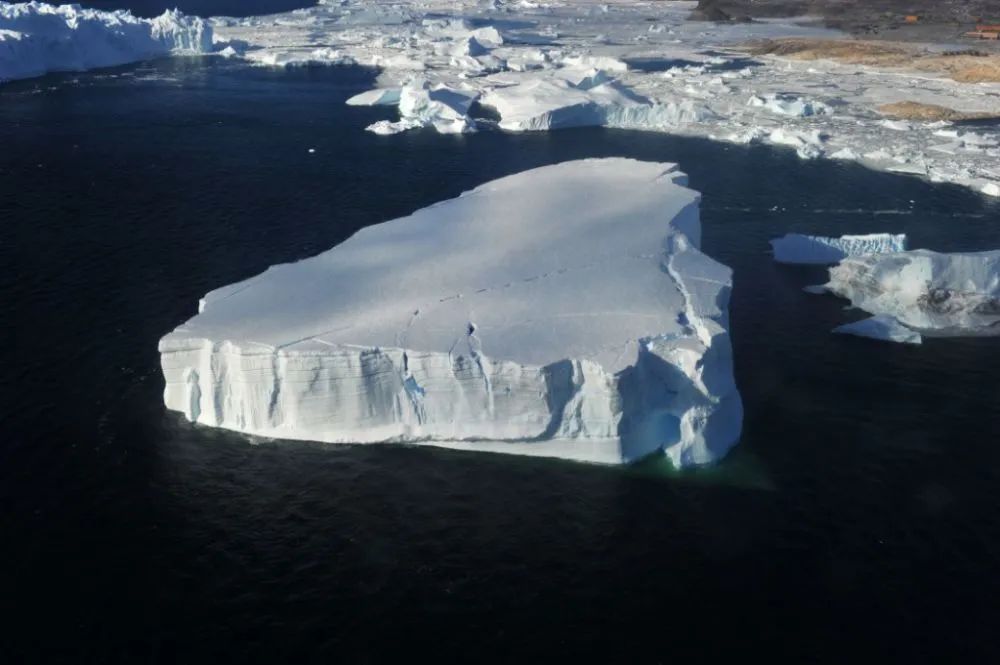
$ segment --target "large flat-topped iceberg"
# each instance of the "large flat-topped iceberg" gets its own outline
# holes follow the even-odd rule
[[[212,27],[197,17],[187,17],[174,9],[154,19],[137,18],[127,11],[103,11],[82,8],[78,5],[54,5],[37,2],[15,3],[0,2],[0,81],[33,77],[56,71],[76,71],[120,65],[175,52],[208,53],[213,49]]]
[[[270,437],[336,442],[405,442],[610,463],[628,462],[663,449],[677,467],[711,462],[721,457],[739,439],[743,409],[733,378],[727,311],[732,272],[700,252],[699,195],[685,186],[687,178],[672,165],[617,159],[568,162],[506,177],[407,217],[363,229],[344,243],[308,260],[273,267],[254,278],[209,293],[202,301],[199,314],[160,340],[166,405],[199,423]]]

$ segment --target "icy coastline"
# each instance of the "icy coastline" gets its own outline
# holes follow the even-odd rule
[[[506,177],[404,218],[365,228],[344,243],[313,258],[275,267],[249,280],[210,292],[201,303],[200,313],[160,340],[166,405],[198,423],[262,436],[330,442],[401,442],[618,464],[662,451],[678,467],[710,463],[722,457],[739,437],[743,410],[733,377],[727,314],[732,272],[700,252],[699,195],[686,187],[686,177],[671,165],[620,159],[567,162]]]
[[[944,121],[910,121],[888,118],[879,109],[899,102],[953,107],[970,114],[1000,114],[1000,83],[962,83],[923,72],[889,71],[822,60],[797,61],[766,54],[750,59],[741,46],[753,40],[787,37],[836,38],[838,34],[789,20],[769,20],[746,24],[713,24],[688,20],[695,2],[524,2],[482,1],[370,2],[342,0],[284,14],[243,19],[213,19],[220,40],[246,45],[239,56],[262,65],[353,63],[380,68],[378,87],[394,91],[395,99],[374,92],[371,99],[381,105],[397,105],[405,89],[443,91],[461,104],[419,104],[369,128],[383,134],[428,126],[447,132],[474,132],[478,123],[467,114],[472,101],[495,109],[500,128],[509,131],[544,131],[587,124],[668,132],[744,144],[766,144],[793,149],[803,159],[826,158],[856,161],[875,169],[920,176],[932,181],[957,183],[991,196],[1000,196],[1000,132],[992,126],[969,127]]]

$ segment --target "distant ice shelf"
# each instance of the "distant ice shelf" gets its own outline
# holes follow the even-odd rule
[[[406,217],[365,228],[340,245],[310,259],[273,267],[251,279],[208,293],[195,316],[160,341],[166,405],[198,423],[268,437],[335,442],[400,442],[618,464],[662,452],[678,467],[710,463],[722,457],[739,440],[743,408],[734,380],[727,314],[732,271],[700,252],[699,196],[674,165],[621,159],[571,161],[502,178]]]
[[[846,235],[838,237],[824,237],[790,233],[782,237],[770,241],[773,251],[775,260],[781,263],[798,264],[835,264],[847,257],[902,251],[906,249],[906,234],[897,235],[884,233],[861,235]]]
[[[119,65],[174,53],[210,53],[213,48],[213,28],[200,18],[186,16],[174,9],[152,19],[135,18],[129,11],[103,11],[82,8],[78,5],[52,5],[38,2],[16,3],[0,2],[0,81],[29,78],[59,71],[79,71]]]

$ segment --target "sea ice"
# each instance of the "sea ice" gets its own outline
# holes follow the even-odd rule
[[[276,16],[212,20],[222,39],[250,44],[242,56],[251,62],[286,65],[296,60],[316,62],[316,48],[334,49],[345,57],[324,62],[352,62],[379,67],[377,87],[400,89],[417,74],[434,86],[465,90],[497,108],[501,128],[513,131],[546,130],[588,125],[659,131],[745,143],[761,143],[790,148],[803,159],[829,158],[858,161],[868,167],[963,185],[987,195],[1000,197],[1000,132],[996,128],[948,129],[940,122],[887,120],[879,109],[886,104],[905,102],[945,105],[965,113],[1000,114],[1000,83],[969,84],[900,69],[891,72],[826,61],[797,61],[771,55],[748,58],[743,46],[754,40],[792,36],[836,38],[841,34],[786,20],[710,24],[688,20],[692,7],[690,2],[646,2],[627,0],[607,3],[607,13],[593,1],[537,3],[466,0],[398,0],[381,4],[365,0],[338,0]],[[380,123],[372,130],[391,132],[425,123],[402,119]],[[627,64],[664,62],[664,69]],[[466,120],[444,126],[468,127]]]
[[[208,53],[212,51],[212,27],[200,18],[186,16],[172,9],[153,19],[136,18],[127,11],[103,11],[82,8],[74,4],[57,6],[38,2],[16,3],[0,2],[0,81],[29,78],[56,71],[78,71],[119,65],[174,53]]]
[[[906,247],[906,234],[897,235],[882,233],[863,235],[847,235],[835,238],[805,235],[791,233],[770,241],[776,262],[798,264],[834,264],[849,256],[905,251]]]
[[[824,287],[826,291],[850,300],[852,305],[875,315],[892,317],[906,327],[927,336],[990,336],[1000,334],[1000,251],[969,253],[937,253],[926,249],[885,254],[876,254],[848,258],[830,269],[830,280]]]
[[[918,345],[922,343],[922,338],[920,334],[904,326],[891,316],[885,315],[879,315],[852,323],[843,325],[833,329],[833,333],[846,334],[888,341]]]
[[[404,218],[365,228],[344,243],[310,259],[273,267],[258,276],[208,293],[194,317],[160,341],[166,405],[198,423],[264,436],[332,442],[402,442],[610,463],[625,463],[662,450],[677,467],[708,463],[721,458],[739,437],[743,407],[734,381],[727,313],[732,271],[700,253],[699,195],[686,187],[687,178],[672,165],[617,159],[566,162],[499,179]]]

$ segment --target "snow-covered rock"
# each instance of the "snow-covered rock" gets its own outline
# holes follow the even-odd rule
[[[213,47],[211,26],[198,17],[188,17],[173,9],[154,19],[136,18],[126,11],[102,11],[82,8],[78,5],[52,5],[36,2],[12,4],[0,1],[0,81],[34,77],[56,71],[78,71],[119,65],[174,53],[210,53]]]
[[[856,307],[875,315],[890,316],[908,328],[928,336],[985,336],[1000,335],[1000,251],[949,254],[923,250],[905,252],[849,257],[830,269],[830,280],[824,287],[826,291],[848,299]]]
[[[791,233],[770,241],[775,260],[782,263],[799,264],[835,264],[847,257],[902,251],[906,250],[906,234],[897,235],[882,233],[862,235],[847,235],[835,238],[805,235]]]
[[[344,243],[313,258],[274,267],[251,279],[208,293],[197,315],[160,340],[166,405],[198,423],[263,436],[331,442],[402,442],[610,463],[628,462],[662,450],[679,467],[716,461],[739,439],[743,408],[734,382],[727,313],[732,271],[699,252],[699,195],[686,187],[686,176],[670,165],[617,159],[575,161],[536,169],[487,183],[459,197],[421,210],[408,217],[365,228]]]
[[[908,328],[891,316],[879,315],[856,322],[839,326],[833,329],[834,333],[851,335],[887,341],[917,345],[922,344],[922,335]]]

